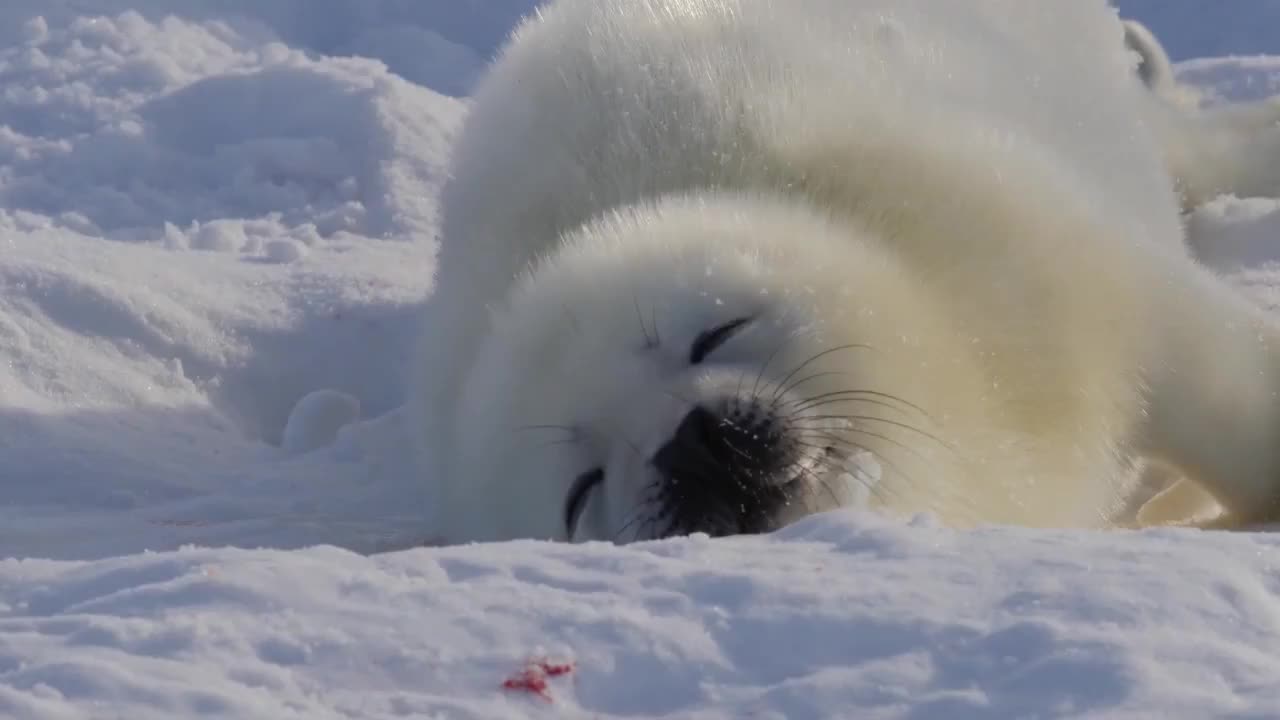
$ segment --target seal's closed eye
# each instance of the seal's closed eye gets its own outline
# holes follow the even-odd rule
[[[750,317],[738,318],[738,319],[704,332],[697,336],[692,345],[689,360],[690,364],[696,365],[701,363],[707,356],[725,342],[750,321]]]
[[[565,508],[565,525],[568,538],[572,539],[580,515],[585,506],[589,492],[603,482],[605,474],[603,468],[595,468],[577,477],[571,487],[567,496]]]

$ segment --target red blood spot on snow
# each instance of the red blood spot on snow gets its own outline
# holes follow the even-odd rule
[[[568,674],[574,670],[574,666],[572,662],[554,663],[544,659],[536,662],[535,666],[539,668],[548,676],[558,676]]]
[[[546,659],[536,659],[528,662],[521,670],[504,681],[502,685],[503,689],[532,693],[549,702],[553,700],[550,694],[547,678],[565,675],[573,672],[575,665],[571,662],[553,662]]]
[[[552,701],[545,674],[536,668],[525,668],[502,683],[504,689],[522,691],[535,694],[549,701]]]

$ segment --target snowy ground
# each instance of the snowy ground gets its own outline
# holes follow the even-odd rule
[[[409,475],[397,407],[416,306],[428,292],[437,189],[451,138],[464,117],[466,89],[527,0],[6,0],[0,7],[0,547],[0,658],[0,718],[431,718],[575,717],[769,718],[1280,717],[1280,536],[1183,532],[1053,533],[998,529],[964,533],[846,513],[815,517],[771,537],[673,540],[623,548],[526,544],[405,550],[430,539],[422,523],[425,487]],[[1121,0],[1125,11],[1149,21],[1167,40],[1184,78],[1217,99],[1280,93],[1280,57],[1214,58],[1234,51],[1280,55],[1280,1]],[[1280,201],[1223,199],[1197,212],[1194,230],[1214,240],[1205,255],[1280,312]],[[296,423],[287,422],[297,401],[317,389],[342,392],[311,396]],[[557,664],[546,670],[520,671],[538,657]]]

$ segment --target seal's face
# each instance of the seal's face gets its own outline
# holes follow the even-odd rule
[[[502,524],[501,536],[626,541],[702,531],[714,536],[770,531],[806,514],[853,502],[867,478],[855,479],[876,434],[864,421],[880,412],[892,419],[909,405],[859,381],[873,351],[849,332],[857,324],[839,316],[857,305],[831,297],[850,290],[835,273],[831,284],[797,282],[808,275],[796,262],[825,262],[820,251],[808,257],[765,251],[776,244],[750,241],[769,228],[686,227],[688,220],[633,227],[597,227],[533,270],[498,312],[464,386],[450,470],[454,492]]]

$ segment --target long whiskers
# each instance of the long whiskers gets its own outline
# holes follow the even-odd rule
[[[865,396],[861,393],[854,391],[844,391],[837,393],[829,393],[830,397],[802,402],[802,401],[780,404],[780,408],[787,410],[789,415],[801,416],[803,413],[836,404],[848,404],[872,406],[895,411],[901,414],[907,414],[904,409],[890,401],[881,399],[875,396]]]
[[[789,420],[793,427],[803,428],[810,427],[812,423],[819,423],[832,420],[855,423],[862,422],[878,423],[904,430],[931,441],[941,448],[950,452],[956,451],[951,445],[933,433],[911,425],[911,424],[877,416],[850,414],[833,414],[831,415],[807,415],[793,418]]]
[[[657,332],[656,321],[656,309],[651,308],[653,311],[653,317],[654,325],[652,336],[648,327],[646,326],[644,317],[637,297],[633,293],[633,302],[638,323],[642,334],[644,338],[646,348],[653,348],[659,346],[660,338]]]
[[[877,452],[867,446],[846,438],[818,434],[805,436],[808,440],[796,439],[797,443],[816,450],[824,451],[834,447],[848,453],[862,452],[872,455],[876,461],[890,472],[904,480],[907,487],[912,486],[915,482],[911,475],[907,473],[895,462],[886,457],[885,453]],[[883,482],[871,483],[854,473],[847,473],[873,496],[884,496],[887,488],[891,488],[892,484]],[[824,440],[825,444],[816,444],[808,441],[814,439]],[[871,435],[866,435],[874,439],[884,439]]]
[[[661,489],[659,482],[655,480],[648,483],[639,493],[639,501],[624,523],[613,536],[612,542],[618,543],[624,534],[651,511],[653,506],[660,499]],[[646,524],[654,522],[652,514],[646,520]],[[638,530],[637,535],[638,540],[640,534]]]
[[[775,358],[794,338],[790,335],[786,335],[761,366],[752,385],[751,396],[756,397],[765,374]]]
[[[809,437],[821,437],[833,442],[850,442],[841,437],[845,434],[867,438],[878,441],[910,455],[915,459],[926,464],[930,463],[930,459],[917,448],[885,434],[860,428],[842,429],[840,435],[827,428],[810,427],[812,428],[797,428],[799,437],[804,437],[806,433],[810,433]],[[887,453],[879,452],[864,447],[856,446],[860,449],[868,450],[878,457],[883,457]]]
[[[801,398],[788,403],[789,408],[794,412],[802,412],[816,407],[815,403],[820,403],[827,400],[838,401],[844,398],[872,398],[890,404],[901,413],[909,409],[932,421],[933,419],[930,413],[922,407],[899,396],[887,392],[863,389],[844,389]]]
[[[789,382],[805,368],[820,359],[836,352],[848,350],[866,350],[873,351],[872,346],[861,344],[848,344],[829,348],[817,353],[801,363],[793,369],[790,373],[777,383],[777,387],[781,390],[774,397],[775,400],[782,393],[781,388],[786,387]]]

